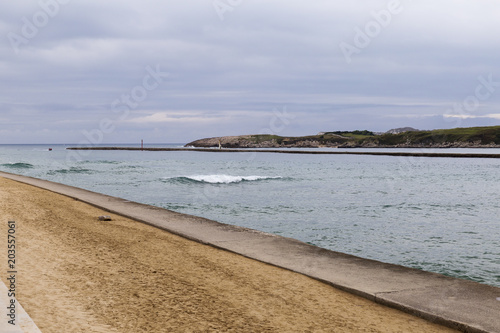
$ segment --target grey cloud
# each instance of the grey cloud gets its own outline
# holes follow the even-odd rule
[[[103,118],[117,118],[111,106],[114,101],[141,84],[148,66],[159,66],[171,75],[130,112],[130,120],[158,113],[186,112],[185,123],[178,121],[174,125],[167,122],[120,123],[108,140],[124,142],[133,135],[135,129],[140,136],[148,135],[146,127],[150,125],[155,140],[161,140],[162,128],[169,130],[166,139],[176,141],[190,140],[197,136],[211,136],[255,132],[264,127],[274,107],[287,105],[298,117],[287,129],[288,134],[306,134],[335,129],[365,129],[380,130],[402,126],[425,127],[450,126],[442,117],[448,107],[474,93],[478,76],[491,74],[500,82],[500,73],[497,59],[500,4],[490,0],[479,3],[447,0],[439,2],[401,0],[402,12],[391,17],[391,22],[347,63],[339,47],[340,42],[354,44],[355,28],[364,29],[367,23],[374,20],[372,13],[387,9],[389,1],[351,2],[262,0],[244,1],[220,18],[211,1],[198,2],[172,1],[72,1],[61,7],[59,11],[16,55],[6,37],[9,32],[21,33],[23,17],[30,18],[41,8],[35,3],[0,3],[0,35],[4,37],[0,47],[1,90],[0,118],[19,123],[15,113],[31,110],[38,115],[36,126],[26,119],[26,128],[40,126],[52,133],[38,135],[60,141],[77,140],[82,131],[90,129]],[[209,128],[194,123],[191,114],[204,114],[209,118],[218,112],[222,114],[220,121]],[[497,104],[500,94],[496,92],[480,106],[484,114],[498,113]],[[465,123],[497,124],[498,119],[464,119]],[[72,131],[61,130],[61,122]],[[27,132],[33,141],[40,141],[34,135]],[[423,114],[420,118],[410,115]]]

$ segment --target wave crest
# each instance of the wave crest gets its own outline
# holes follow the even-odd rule
[[[23,163],[19,162],[20,163],[9,163],[1,164],[1,166],[14,169],[30,169],[35,167],[31,164],[27,163]]]
[[[276,179],[283,179],[279,176],[242,176],[220,175],[195,175],[193,176],[165,177],[164,179],[168,181],[185,182],[183,183],[192,182],[200,183],[217,184],[226,184],[246,182]]]
[[[52,170],[48,172],[49,175],[64,174],[70,174],[74,173],[79,174],[92,174],[93,172],[93,170],[75,167],[71,167],[68,169],[62,169]]]

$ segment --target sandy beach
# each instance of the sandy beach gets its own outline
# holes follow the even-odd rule
[[[0,177],[0,215],[4,221],[0,225],[0,235],[7,235],[7,220],[15,220],[17,225],[18,253],[18,300],[43,332],[298,332],[450,332],[454,331],[339,290],[305,276],[249,259],[242,256],[197,243],[141,223],[112,214],[70,198]],[[112,215],[112,222],[97,221],[99,215]],[[1,271],[5,272],[6,260],[2,260]]]

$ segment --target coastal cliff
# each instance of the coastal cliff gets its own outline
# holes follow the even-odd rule
[[[231,148],[318,148],[322,147],[353,148],[357,147],[376,148],[500,148],[500,126],[486,127],[459,128],[443,130],[421,131],[413,129],[401,132],[394,130],[379,134],[368,131],[350,131],[322,132],[316,135],[296,137],[286,137],[274,135],[249,135],[216,137],[201,139],[188,143],[185,147],[216,147]]]

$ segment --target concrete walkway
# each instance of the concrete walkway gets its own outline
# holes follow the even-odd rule
[[[0,281],[0,307],[2,316],[0,322],[0,332],[3,333],[41,333],[41,332],[36,325],[29,316],[24,310],[19,302],[14,298],[8,297],[8,289],[4,283]],[[10,313],[9,307],[11,303],[11,300],[15,300],[14,307],[15,305],[15,318],[14,325],[10,324],[8,321],[13,319],[7,316],[7,313]]]
[[[303,274],[374,301],[447,326],[467,332],[500,332],[500,288],[423,271],[361,258],[320,248],[292,239],[265,233],[250,229],[228,225],[202,218],[178,213],[155,207],[100,194],[77,188],[38,179],[0,172],[0,176],[42,188],[77,199],[116,214],[122,215],[202,243],[240,254],[247,257]]]

